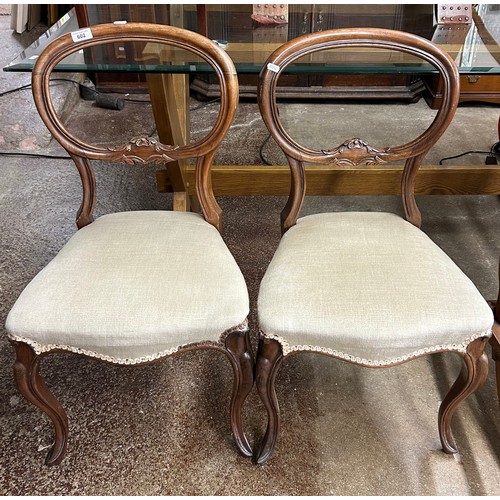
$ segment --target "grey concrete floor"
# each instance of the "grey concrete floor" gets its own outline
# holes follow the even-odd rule
[[[147,367],[117,367],[72,355],[49,356],[43,364],[43,375],[69,414],[70,430],[67,456],[60,466],[48,468],[42,463],[53,436],[49,420],[19,395],[12,379],[13,350],[7,341],[3,327],[6,315],[22,289],[76,231],[74,219],[82,193],[76,168],[68,161],[1,156],[0,161],[0,445],[0,494],[151,495],[155,494],[260,495],[500,495],[500,414],[492,365],[486,385],[460,406],[452,426],[461,453],[451,457],[441,452],[437,429],[437,408],[460,369],[460,358],[451,354],[436,354],[392,369],[378,370],[360,368],[311,353],[286,359],[276,381],[282,416],[281,438],[275,455],[268,465],[258,466],[238,455],[229,435],[228,408],[231,385],[231,367],[221,355],[209,351],[193,352]],[[500,229],[498,225],[500,204],[497,196],[431,196],[418,198],[424,221],[423,229],[451,255],[488,299],[496,297]],[[420,127],[433,116],[423,100],[411,105],[292,103],[281,105],[282,117],[296,135],[332,148],[355,134],[382,146],[384,137],[405,138],[413,123]],[[224,236],[246,278],[254,310],[259,283],[279,241],[279,213],[285,201],[282,197],[227,197],[219,200],[223,210]],[[96,215],[122,210],[170,208],[172,199],[156,192],[152,168],[95,163],[99,198]],[[29,90],[0,99],[0,151],[64,152],[49,138],[35,111]],[[148,105],[128,103],[122,112],[103,110],[80,100],[67,122],[85,138],[118,141],[138,132],[152,133],[154,126]],[[429,163],[467,149],[488,149],[495,140],[499,108],[488,105],[461,106],[449,131],[428,156]],[[267,135],[254,102],[241,103],[237,117],[216,159],[223,164],[260,164],[258,149]],[[398,197],[310,197],[303,214],[325,211],[369,209],[402,212]],[[245,425],[251,444],[259,441],[266,427],[264,410],[254,390],[245,405]],[[0,61],[4,66],[27,42],[10,31],[8,16],[0,16]],[[193,138],[208,126],[218,105],[212,104],[192,112]],[[30,75],[1,73],[0,92],[28,82]],[[277,147],[270,141],[263,152],[270,162],[283,163]],[[475,155],[460,161],[482,165],[485,156]],[[62,102],[72,84],[57,89]],[[257,328],[254,311],[249,320],[255,337]]]

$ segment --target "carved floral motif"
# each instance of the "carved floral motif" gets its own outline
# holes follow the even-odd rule
[[[340,146],[331,150],[322,150],[324,155],[331,157],[331,163],[337,165],[347,165],[351,166],[366,165],[374,165],[386,163],[384,157],[389,155],[390,149],[388,148],[381,150],[374,148],[361,139],[357,138],[352,138],[354,139],[347,140]]]
[[[123,162],[128,164],[141,163],[148,163],[161,164],[176,160],[164,152],[170,153],[178,148],[178,146],[164,145],[152,137],[144,136],[141,136],[130,139],[129,143],[114,147],[106,148],[117,155],[112,155],[111,159],[119,162]]]

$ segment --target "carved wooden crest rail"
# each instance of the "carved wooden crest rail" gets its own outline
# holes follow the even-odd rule
[[[114,161],[130,164],[139,163],[144,163],[163,164],[167,162],[174,161],[173,157],[166,154],[177,150],[179,146],[164,145],[152,137],[144,136],[133,137],[127,144],[107,148],[110,152],[117,153],[110,158]]]
[[[347,165],[351,166],[366,165],[377,165],[387,163],[386,157],[390,155],[390,148],[382,149],[380,150],[373,147],[361,139],[357,138],[352,138],[354,139],[347,140],[341,145],[336,148],[329,150],[322,150],[322,153],[330,159],[330,163],[336,165]]]

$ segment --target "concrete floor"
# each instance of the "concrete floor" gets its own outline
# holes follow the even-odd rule
[[[258,466],[237,454],[230,435],[227,411],[231,386],[231,368],[222,355],[208,351],[194,352],[147,367],[117,367],[72,355],[49,356],[42,367],[47,382],[68,412],[70,427],[68,454],[59,467],[45,467],[44,457],[54,435],[48,419],[19,395],[10,370],[15,357],[3,331],[4,319],[22,289],[75,232],[74,218],[82,194],[76,168],[68,161],[0,156],[0,330],[0,493],[7,495],[58,495],[62,494],[113,495],[195,494],[223,495],[500,495],[500,414],[492,365],[485,385],[459,408],[452,427],[461,453],[451,457],[441,452],[437,429],[437,408],[461,367],[458,355],[438,354],[387,370],[364,369],[310,353],[286,359],[276,381],[282,416],[281,438],[275,455],[268,465]],[[426,232],[452,256],[488,299],[497,296],[500,203],[498,196],[431,196],[419,198]],[[320,119],[326,125],[305,140],[324,140],[326,148],[338,145],[347,137],[359,135],[377,146],[383,137],[404,137],[413,121],[419,126],[432,118],[424,100],[412,105],[288,104],[280,108],[293,133],[302,134]],[[249,288],[253,311],[260,281],[279,241],[279,213],[285,201],[282,197],[227,197],[219,200],[223,209],[224,237],[242,269]],[[152,168],[95,163],[99,196],[95,215],[121,210],[160,209],[171,206],[171,198],[156,192]],[[0,151],[62,152],[49,138],[37,116],[28,90],[0,98]],[[122,112],[106,111],[79,101],[67,122],[85,137],[99,137],[99,141],[127,139],[136,132],[152,133],[154,126],[148,105],[128,103]],[[488,149],[495,140],[499,108],[487,105],[461,106],[449,131],[428,156],[429,163],[468,149]],[[234,124],[216,159],[226,164],[260,164],[258,149],[267,135],[254,102],[241,104]],[[398,197],[316,197],[308,199],[303,214],[334,210],[374,209],[402,213]],[[254,390],[245,405],[245,424],[251,444],[261,439],[265,428],[265,412]],[[4,65],[20,51],[27,41],[11,33],[8,16],[0,16],[0,62]],[[192,112],[193,138],[207,127],[217,108],[215,103]],[[1,73],[0,92],[27,82],[30,75]],[[276,146],[270,141],[263,152],[270,162],[283,163]],[[485,157],[478,155],[460,161],[482,165]],[[249,319],[255,338],[256,320],[254,311]],[[60,87],[61,102],[71,92]],[[349,132],[342,130],[348,117],[351,121]],[[122,137],[123,125],[131,134]]]

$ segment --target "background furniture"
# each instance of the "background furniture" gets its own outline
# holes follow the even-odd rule
[[[455,59],[458,65],[473,68],[495,66],[500,63],[500,5],[484,4],[471,9],[469,22],[459,23],[454,22],[438,24],[435,28],[432,40],[439,45],[445,45],[448,51]],[[493,74],[486,75],[472,74],[463,74],[460,78],[460,102],[477,101],[499,103],[500,76]],[[432,109],[437,109],[440,103],[442,87],[442,81],[435,75],[428,75],[423,79],[429,92],[424,95]]]
[[[183,26],[215,39],[236,43],[259,44],[282,43],[304,34],[330,29],[362,26],[393,29],[410,32],[444,45],[457,59],[459,66],[476,68],[472,75],[462,75],[460,101],[482,101],[500,103],[500,77],[494,74],[477,75],[477,68],[498,65],[500,54],[498,43],[500,39],[500,10],[497,5],[487,4],[479,5],[469,13],[469,22],[441,24],[436,4],[378,4],[360,5],[290,4],[289,9],[289,23],[277,25],[260,25],[251,19],[252,4],[195,5],[77,5],[76,10],[81,27],[123,19],[132,22],[153,22]],[[316,71],[311,74],[294,74],[284,75],[277,94],[282,98],[379,99],[418,100],[426,88],[425,97],[434,110],[439,106],[441,83],[438,75],[426,76],[404,72],[390,74],[373,71],[369,73],[342,75]],[[132,88],[145,88],[143,80],[121,74],[95,74],[98,87],[115,89]],[[201,97],[210,98],[218,96],[217,82],[209,75],[197,75],[192,82],[192,89]],[[240,94],[246,96],[255,96],[258,75],[244,74],[239,70]],[[143,87],[137,85],[142,81]]]

